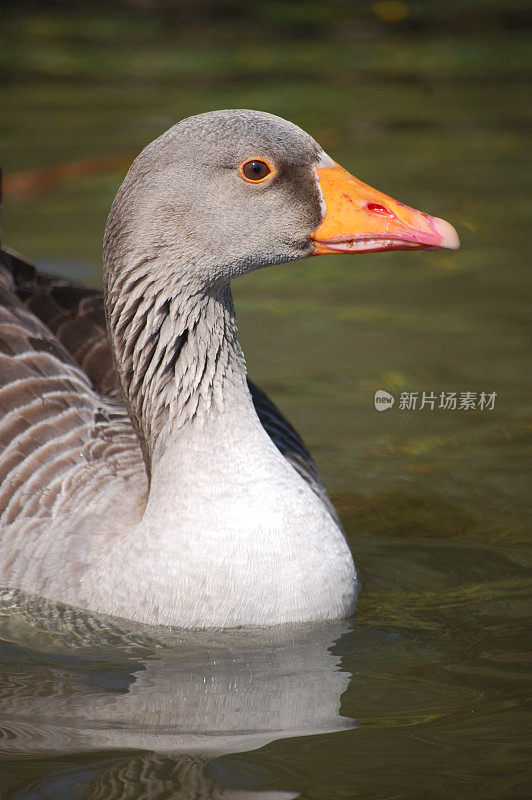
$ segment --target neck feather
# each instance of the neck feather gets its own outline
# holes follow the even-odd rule
[[[235,392],[244,390],[246,378],[244,358],[237,337],[237,328],[232,296],[228,286],[206,289],[195,289],[183,282],[161,277],[171,275],[174,271],[162,265],[158,258],[145,260],[108,278],[106,288],[106,310],[116,365],[134,424],[142,444],[148,472],[154,458],[159,458],[182,429],[193,422],[203,422],[206,414],[221,413],[227,398]]]

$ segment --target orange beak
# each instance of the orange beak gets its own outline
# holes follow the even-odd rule
[[[458,236],[454,228],[444,220],[430,216],[405,205],[363,183],[339,166],[319,167],[316,170],[325,206],[325,214],[319,226],[309,237],[314,243],[313,254],[352,253],[392,250],[430,249],[438,248],[457,249],[460,245]]]

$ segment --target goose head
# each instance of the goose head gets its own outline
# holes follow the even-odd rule
[[[310,135],[286,120],[267,113],[248,110],[222,110],[184,119],[146,147],[133,163],[113,205],[107,227],[104,249],[107,270],[160,255],[164,249],[166,265],[172,264],[175,276],[192,290],[228,283],[231,279],[258,268],[299,259],[315,254],[350,253],[429,248],[457,248],[459,244],[456,232],[448,223],[410,208],[359,181],[334,162]]]

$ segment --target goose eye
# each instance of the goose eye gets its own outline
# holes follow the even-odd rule
[[[267,161],[260,159],[249,159],[241,165],[239,172],[245,181],[257,183],[264,180],[274,171]]]

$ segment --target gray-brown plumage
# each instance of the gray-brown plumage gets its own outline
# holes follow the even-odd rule
[[[75,328],[75,312],[59,304],[53,295],[69,289],[68,283],[41,276],[25,261],[2,250],[0,270],[0,506],[3,542],[14,536],[13,547],[3,549],[2,572],[22,577],[30,572],[31,561],[39,557],[39,537],[32,537],[31,532],[55,523],[75,497],[78,503],[83,502],[83,486],[91,476],[119,475],[126,484],[132,480],[140,493],[147,491],[139,448],[122,403],[111,396],[117,390],[112,387],[109,398],[100,395],[74,356],[78,356],[82,364],[90,353],[86,343],[97,338],[98,324],[87,317],[86,331],[91,334],[83,345],[84,334],[71,338],[72,355],[60,340],[69,327]],[[36,305],[47,324],[31,310],[32,303]],[[98,373],[94,370],[92,375],[105,381],[105,371]],[[88,290],[86,300],[92,301],[95,295]]]

